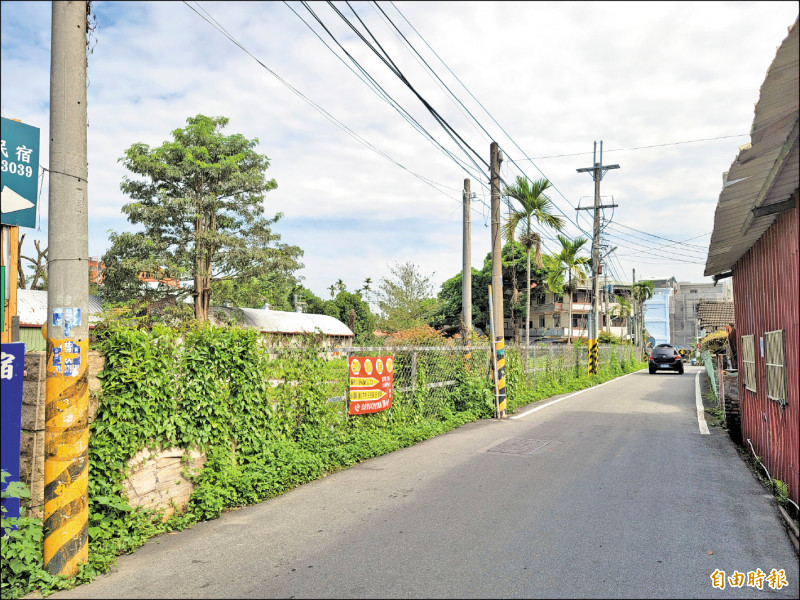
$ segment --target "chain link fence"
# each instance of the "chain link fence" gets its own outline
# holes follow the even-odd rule
[[[710,382],[716,399],[719,401],[719,390],[717,370],[717,362],[716,357],[711,355],[709,351],[707,350],[702,352],[702,358],[707,376]]]
[[[407,346],[353,347],[336,349],[342,360],[340,394],[329,399],[329,402],[342,402],[346,398],[349,382],[347,366],[347,359],[351,356],[367,357],[392,356],[394,361],[393,407],[414,409],[425,418],[435,418],[439,416],[442,405],[449,401],[450,389],[457,384],[460,373],[465,370],[491,378],[491,355],[489,347],[454,345],[442,346]]]
[[[535,387],[537,374],[543,374],[555,372],[565,373],[573,371],[577,377],[588,373],[588,350],[586,346],[578,346],[571,344],[547,344],[543,343],[529,346],[519,345],[510,345],[509,349],[518,354],[526,382]],[[598,368],[611,365],[613,361],[620,365],[635,359],[633,346],[609,344],[607,345],[598,345]]]
[[[402,412],[406,409],[427,419],[437,418],[443,405],[453,401],[451,395],[458,383],[460,374],[467,372],[489,382],[493,381],[492,351],[487,343],[483,345],[452,344],[433,346],[388,346],[328,348],[320,351],[320,357],[326,361],[328,403],[338,405],[338,412],[344,416],[349,387],[348,358],[352,356],[365,357],[392,356],[394,361],[393,408]],[[506,346],[506,374],[527,390],[535,389],[539,380],[554,379],[561,381],[588,375],[588,351],[586,347],[569,344],[541,344],[527,346],[512,344]],[[615,368],[635,360],[633,347],[620,345],[598,345],[599,368]],[[510,408],[519,404],[511,399]],[[273,386],[284,382],[273,381]]]

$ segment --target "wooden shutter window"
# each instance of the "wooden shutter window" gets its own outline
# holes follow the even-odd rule
[[[754,335],[743,335],[741,339],[742,349],[743,382],[746,389],[754,393],[757,391],[756,384],[755,359],[755,352]]]
[[[785,406],[787,399],[787,392],[785,360],[784,330],[776,330],[764,333],[765,348],[766,381],[767,389],[767,397]]]

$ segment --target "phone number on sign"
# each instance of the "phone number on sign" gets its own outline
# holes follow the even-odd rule
[[[1,168],[2,172],[9,172],[13,174],[17,174],[21,176],[30,177],[33,175],[33,168],[29,165],[25,165],[20,163],[12,162],[6,160],[2,160]]]

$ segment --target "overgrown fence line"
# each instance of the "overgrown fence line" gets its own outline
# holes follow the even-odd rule
[[[477,376],[492,379],[491,349],[487,346],[453,344],[444,346],[382,346],[334,348],[326,351],[331,360],[342,359],[341,365],[336,370],[342,372],[341,392],[329,398],[328,402],[344,402],[347,396],[347,358],[351,356],[371,357],[389,355],[394,356],[394,394],[402,400],[404,394],[428,393],[422,405],[423,417],[438,415],[437,406],[446,400],[453,387],[459,383],[459,374],[463,369]],[[581,378],[588,375],[588,353],[586,347],[569,344],[542,344],[526,346],[511,344],[506,347],[510,362],[520,371],[515,374],[519,385],[526,387],[522,396],[527,397],[537,390],[537,381],[544,384],[554,378],[563,383],[567,377]],[[632,346],[609,344],[599,346],[599,365],[621,374],[625,364],[633,364],[635,358]],[[515,401],[514,406],[522,405]]]

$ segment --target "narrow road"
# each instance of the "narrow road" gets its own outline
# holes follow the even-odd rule
[[[773,501],[739,457],[725,431],[715,428],[701,434],[694,387],[701,368],[687,366],[685,374],[637,372],[583,392],[521,409],[508,420],[479,422],[300,487],[276,499],[230,513],[186,531],[153,539],[131,556],[120,557],[118,568],[88,585],[55,594],[52,598],[280,598],[533,597],[594,598],[798,598],[798,562]],[[766,574],[783,568],[788,584],[779,589],[749,587],[714,589],[711,577],[714,570],[745,573],[758,569]]]

